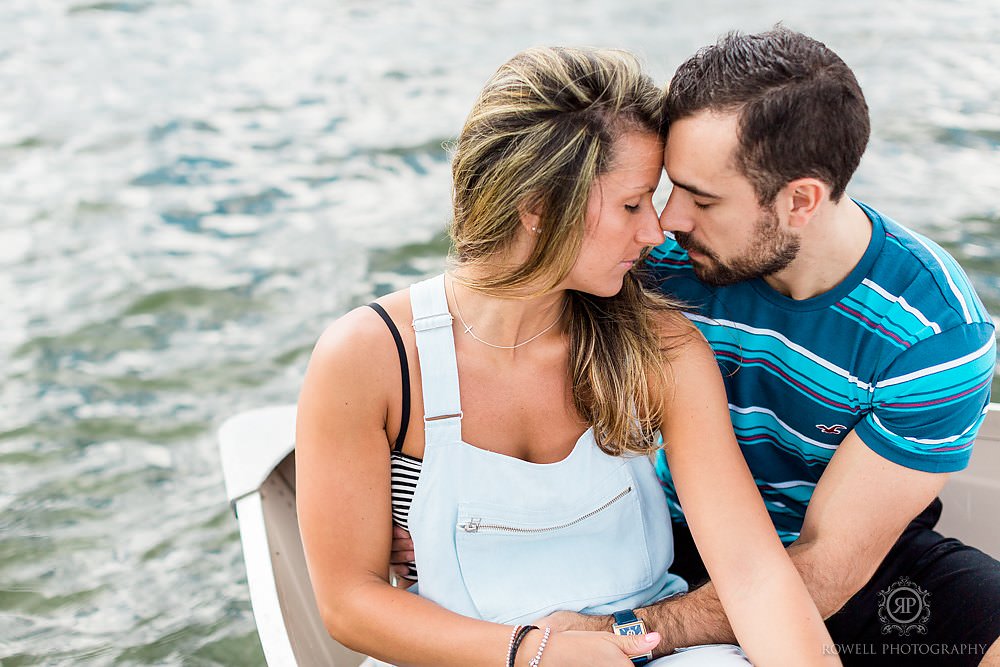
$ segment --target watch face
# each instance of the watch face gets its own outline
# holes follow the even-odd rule
[[[646,633],[642,620],[635,620],[637,621],[623,624],[616,624],[613,626],[616,634],[623,636],[630,635],[641,635]]]
[[[621,636],[636,635],[642,635],[646,634],[645,626],[642,620],[635,618],[634,614],[629,613],[632,619],[622,623],[617,623],[613,624],[613,632]],[[645,654],[631,657],[633,664],[638,665],[643,665],[652,658],[652,651]],[[617,613],[615,617],[620,617]]]

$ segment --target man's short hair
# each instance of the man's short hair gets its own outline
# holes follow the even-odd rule
[[[739,142],[735,157],[738,168],[753,184],[760,205],[770,206],[781,189],[794,178],[817,177],[831,188],[831,200],[839,201],[866,148],[870,131],[868,108],[856,77],[843,60],[821,42],[778,25],[768,32],[750,35],[730,32],[713,45],[704,48],[678,68],[666,93],[665,122],[670,123],[703,111],[738,114]]]

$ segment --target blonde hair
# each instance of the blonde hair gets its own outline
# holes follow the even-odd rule
[[[632,130],[662,135],[662,93],[642,71],[636,57],[625,51],[605,49],[535,48],[520,53],[499,68],[481,92],[459,136],[453,160],[454,218],[450,229],[456,264],[490,266],[474,281],[463,280],[469,287],[494,296],[520,296],[552,290],[567,276],[574,265],[584,237],[587,206],[594,181],[613,167],[618,137]],[[657,312],[676,309],[674,304],[658,293],[645,289],[635,274],[630,271],[619,294],[605,298],[570,290],[566,325],[570,341],[570,366],[575,407],[593,428],[599,446],[609,454],[646,453],[656,448],[665,395],[670,385],[664,369],[666,356],[657,327]],[[525,262],[510,266],[499,261],[515,242],[524,210],[539,215],[537,242]]]

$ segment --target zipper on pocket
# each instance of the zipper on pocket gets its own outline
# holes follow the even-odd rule
[[[475,533],[486,530],[491,531],[497,531],[518,534],[536,534],[554,531],[568,528],[592,517],[604,511],[634,491],[631,485],[622,490],[616,495],[598,507],[585,514],[570,521],[553,526],[529,528],[513,526],[495,523],[484,523],[481,517],[474,517],[463,523],[459,523],[458,527],[468,533]]]

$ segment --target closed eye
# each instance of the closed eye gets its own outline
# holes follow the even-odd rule
[[[639,205],[630,205],[626,204],[625,209],[631,213],[634,213],[638,211],[639,207]]]

